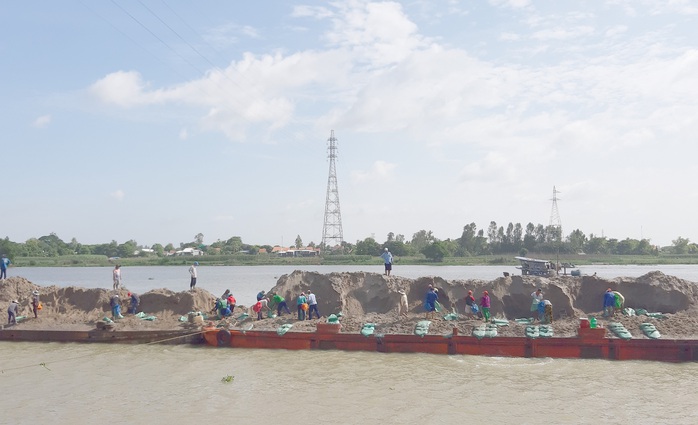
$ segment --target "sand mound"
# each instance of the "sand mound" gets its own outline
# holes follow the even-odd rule
[[[603,295],[608,287],[623,293],[628,306],[667,313],[675,313],[693,308],[698,304],[698,294],[694,283],[658,272],[652,272],[637,278],[620,278],[606,280],[592,276],[577,277],[565,276],[549,278],[530,276],[503,277],[492,281],[472,280],[460,280],[448,281],[438,277],[425,277],[413,279],[362,272],[321,274],[316,272],[296,271],[290,274],[281,276],[272,292],[279,292],[293,307],[300,292],[312,289],[317,296],[319,309],[326,314],[340,311],[347,316],[358,316],[371,313],[384,314],[396,310],[399,302],[398,290],[403,289],[407,294],[411,312],[423,313],[423,302],[428,285],[433,284],[439,291],[439,302],[450,311],[453,307],[462,312],[464,307],[463,299],[471,289],[477,300],[487,289],[491,298],[493,314],[510,318],[530,316],[531,293],[537,288],[542,288],[546,298],[552,302],[556,318],[569,317],[595,313],[602,310]]]
[[[295,271],[281,277],[270,291],[284,296],[293,314],[259,321],[249,318],[240,323],[236,319],[240,312],[247,311],[246,306],[238,306],[234,315],[226,320],[228,326],[262,330],[275,330],[282,324],[293,323],[293,332],[314,332],[318,320],[296,321],[296,301],[298,294],[312,290],[316,295],[320,312],[325,317],[332,313],[342,313],[342,332],[359,332],[364,323],[377,323],[376,333],[412,333],[416,323],[424,318],[423,302],[426,290],[430,284],[439,289],[439,301],[447,311],[455,309],[462,314],[464,308],[463,299],[471,289],[478,300],[484,290],[489,290],[492,302],[492,316],[511,320],[510,326],[500,328],[500,336],[524,336],[524,327],[511,319],[530,316],[530,294],[539,286],[554,306],[555,337],[575,336],[580,317],[595,316],[601,320],[603,294],[609,287],[624,294],[627,306],[668,314],[666,319],[621,316],[612,319],[623,323],[636,337],[641,337],[639,323],[653,322],[665,338],[698,338],[698,322],[695,313],[698,308],[698,291],[695,284],[660,272],[652,272],[637,278],[602,279],[594,276],[573,277],[567,276],[548,278],[529,276],[502,277],[492,281],[474,280],[445,280],[439,277],[425,277],[413,279],[364,272],[320,274],[316,272]],[[37,288],[44,307],[37,320],[32,319],[18,324],[21,329],[88,329],[105,316],[110,316],[109,299],[113,291],[105,289],[89,289],[74,287],[39,287],[19,276],[0,282],[0,306],[6,306],[12,298],[20,301],[20,315],[32,316],[30,306],[31,292]],[[140,295],[140,310],[157,317],[156,321],[148,322],[129,315],[119,321],[119,329],[175,329],[182,325],[178,319],[190,311],[209,312],[215,297],[205,290],[197,289],[193,292],[176,292],[166,289],[158,289]],[[447,335],[457,328],[459,333],[469,335],[473,326],[483,323],[475,318],[449,321],[436,317],[428,333]],[[407,293],[410,309],[407,319],[397,316],[400,289]],[[123,289],[120,293],[124,310],[128,304],[127,291]]]
[[[77,287],[60,287],[54,286],[40,287],[21,277],[11,277],[0,283],[0,305],[5,306],[14,299],[20,302],[19,316],[33,317],[31,305],[32,291],[38,290],[43,308],[39,315],[39,320],[19,324],[27,328],[55,328],[63,325],[76,325],[83,324],[87,326],[105,316],[111,317],[110,299],[115,291],[106,289],[89,289]],[[140,302],[138,310],[157,317],[158,321],[143,323],[143,327],[160,328],[169,328],[178,326],[177,319],[191,311],[209,311],[213,303],[214,296],[202,289],[197,289],[193,292],[176,292],[166,289],[156,289],[140,295]],[[116,291],[121,299],[122,308],[125,313],[130,302],[127,289]],[[124,322],[123,328],[138,328],[141,321],[135,318]]]

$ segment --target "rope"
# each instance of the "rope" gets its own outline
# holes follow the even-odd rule
[[[44,362],[37,364],[32,364],[8,368],[0,369],[0,374],[4,374],[6,371],[10,371],[19,370],[39,366],[51,371],[47,366],[49,364],[69,361],[81,359],[93,356],[99,353],[90,353],[83,355],[77,356],[56,360],[49,362]],[[193,336],[198,334],[202,334],[206,331],[201,330],[188,334],[180,335],[159,340],[148,342],[142,345],[147,345],[158,344],[169,341],[181,338]]]

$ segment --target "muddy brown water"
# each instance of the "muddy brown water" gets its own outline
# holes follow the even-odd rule
[[[628,424],[698,424],[695,381],[698,376],[698,363],[670,364],[652,362],[505,358],[416,354],[392,354],[328,351],[254,350],[189,346],[34,343],[0,342],[0,384],[4,390],[0,402],[0,423],[17,424],[135,423],[152,424],[237,423],[272,424],[295,423],[332,424],[459,424],[468,423],[511,424]],[[232,382],[223,382],[228,375],[233,377]]]

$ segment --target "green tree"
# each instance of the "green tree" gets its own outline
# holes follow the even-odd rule
[[[568,241],[572,252],[577,253],[583,251],[586,243],[587,239],[584,233],[580,229],[575,229],[568,237]]]
[[[204,236],[202,233],[199,233],[195,235],[194,240],[197,246],[201,245],[203,244]]]
[[[130,240],[119,245],[117,250],[118,254],[117,256],[125,258],[128,257],[133,257],[138,247],[136,240]]]
[[[688,251],[688,246],[689,242],[690,242],[688,238],[678,237],[676,238],[678,239],[672,240],[672,244],[674,252],[674,253],[679,254],[686,254]]]
[[[304,247],[302,239],[299,234],[296,238],[295,241],[295,247],[299,249]]]
[[[358,255],[366,255],[377,256],[381,254],[382,250],[381,246],[372,238],[368,237],[362,241],[357,241],[356,245],[355,254]]]
[[[406,245],[402,242],[398,242],[394,240],[392,241],[387,241],[384,245],[384,247],[387,247],[391,253],[395,256],[404,256],[408,255],[408,251]]]
[[[159,243],[155,243],[157,244],[152,245],[151,249],[153,249],[153,250],[158,257],[163,257],[164,255],[164,247]]]
[[[477,227],[474,222],[464,226],[461,236],[458,240],[460,250],[458,251],[460,255],[464,256],[469,255],[473,255],[476,253],[475,246],[475,240],[477,233]]]
[[[435,241],[422,249],[421,252],[427,258],[435,262],[442,262],[444,257],[447,256],[448,252],[447,248],[443,242],[439,241]]]
[[[435,241],[432,231],[421,230],[413,235],[411,243],[413,247],[417,252],[421,252],[422,249]]]

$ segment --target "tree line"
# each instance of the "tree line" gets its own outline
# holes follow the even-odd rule
[[[515,254],[525,256],[531,253],[556,254],[647,255],[658,255],[660,250],[678,254],[698,254],[698,245],[683,237],[673,240],[671,246],[662,248],[652,244],[649,239],[637,239],[627,238],[622,240],[591,234],[587,235],[578,228],[563,237],[559,227],[529,223],[524,227],[519,223],[500,226],[492,220],[486,228],[478,229],[475,223],[465,225],[460,237],[441,240],[435,237],[432,231],[418,230],[409,240],[402,234],[388,233],[385,241],[379,242],[373,237],[357,240],[355,244],[343,241],[341,247],[326,247],[321,244],[317,245],[324,255],[340,254],[379,256],[386,246],[395,256],[414,256],[423,255],[430,260],[439,261],[446,257],[461,257],[503,254]],[[103,255],[108,257],[165,256],[186,248],[197,248],[207,255],[259,254],[261,249],[267,253],[272,253],[273,245],[257,245],[244,243],[239,235],[204,245],[204,235],[199,233],[189,242],[180,242],[177,249],[172,243],[143,246],[132,240],[121,243],[113,240],[109,243],[97,244],[81,244],[74,238],[69,242],[65,242],[55,234],[51,234],[21,242],[13,242],[8,238],[0,239],[0,251],[10,257],[49,257],[65,255]],[[306,247],[298,234],[294,247],[299,248]],[[316,244],[311,241],[307,246],[315,248]]]

